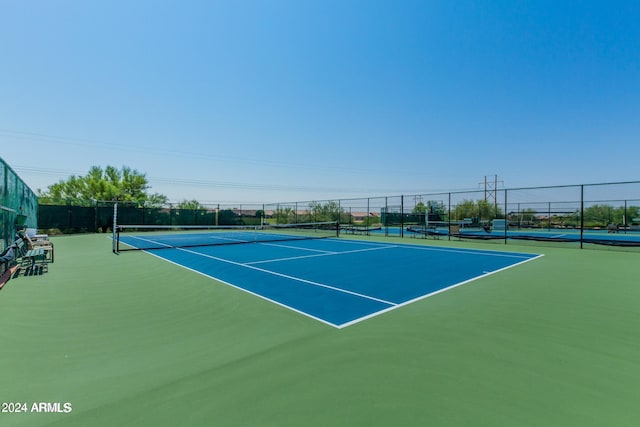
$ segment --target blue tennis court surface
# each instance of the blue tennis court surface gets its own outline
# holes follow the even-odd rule
[[[330,239],[253,243],[247,244],[149,250],[153,255],[217,280],[338,328],[342,328],[434,294],[537,258],[542,255],[534,254],[381,243],[329,238]]]
[[[486,231],[479,227],[470,227],[459,230],[456,234],[451,234],[453,238],[488,239],[538,240],[542,241],[579,243],[581,240],[585,243],[606,244],[614,246],[640,246],[640,233],[636,230],[611,232],[607,230],[585,230],[581,233],[580,229],[522,229],[494,230]],[[415,237],[420,236],[447,237],[450,233],[448,226],[429,227],[417,226],[415,227],[407,227],[406,234]],[[401,231],[398,227],[391,227],[387,229],[380,229],[373,232],[378,234],[385,233],[391,235],[400,235]]]

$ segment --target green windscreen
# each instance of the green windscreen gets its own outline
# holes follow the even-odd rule
[[[38,206],[38,199],[36,195],[13,170],[4,160],[0,158],[0,250],[4,250],[13,240],[17,229],[24,228],[37,228],[38,224],[37,218]]]

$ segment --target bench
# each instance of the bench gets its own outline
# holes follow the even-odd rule
[[[33,240],[28,233],[24,233],[24,239],[27,241],[29,249],[33,250],[40,249],[44,249],[44,257],[46,260],[47,256],[53,264],[54,261],[54,250],[53,243],[48,240],[48,235],[34,235]],[[39,257],[39,250],[37,255]]]
[[[366,227],[361,227],[349,225],[345,225],[347,226],[341,226],[340,229],[342,233],[356,235],[360,234],[361,235],[365,235],[369,236],[372,230],[373,231],[378,231],[382,229],[381,227],[377,227],[372,228]]]
[[[45,263],[46,259],[46,252],[44,248],[38,247],[31,249],[30,250],[22,238],[15,241],[16,255],[16,260],[20,259],[19,266],[27,268],[27,271],[35,271],[36,267],[36,261],[40,260],[39,266],[42,271],[47,268]]]
[[[28,249],[23,239],[19,238],[14,242],[13,246],[15,251],[15,259],[18,260],[19,258],[22,259],[26,253]]]
[[[429,237],[433,238],[435,240],[439,240],[440,236],[444,236],[447,234],[438,231],[436,226],[423,226],[419,227],[406,227],[406,231],[413,234],[410,235],[415,238],[419,236],[425,239]]]
[[[45,250],[42,248],[36,248],[27,251],[23,258],[26,262],[31,264],[32,266],[36,264],[36,260],[39,258],[41,259],[41,263],[44,264],[45,256]]]

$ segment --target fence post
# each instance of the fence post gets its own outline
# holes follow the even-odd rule
[[[583,249],[583,243],[584,223],[584,183],[580,186],[581,188],[580,204],[581,208],[581,216],[580,235],[580,248]]]
[[[99,229],[98,222],[98,203],[97,199],[95,199],[93,204],[94,212],[94,219],[93,230],[96,232],[102,231]]]
[[[505,191],[504,204],[504,210],[505,208],[504,217],[505,218],[504,235],[505,245],[507,244],[508,238],[508,231],[507,231],[509,226],[508,211],[508,198],[507,193],[508,191],[505,187],[504,193]]]
[[[66,227],[67,229],[71,229],[72,219],[71,199],[67,199],[67,222]]]
[[[385,197],[385,214],[384,219],[385,233],[385,237],[388,237],[388,220],[389,216],[388,207],[388,197]]]
[[[117,229],[118,225],[118,207],[117,200],[114,204],[113,209],[113,215],[112,238],[112,249],[113,253],[118,253],[118,245],[117,247],[118,239]]]
[[[400,237],[403,238],[404,236],[404,195],[401,195],[401,207],[400,211],[401,215],[400,220]]]
[[[451,238],[451,192],[449,192],[448,195],[448,239],[450,242]]]

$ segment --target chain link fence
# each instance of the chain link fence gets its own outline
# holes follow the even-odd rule
[[[377,235],[391,237],[429,238],[496,241],[506,243],[511,240],[562,243],[576,245],[594,244],[624,247],[640,246],[640,181],[630,182],[538,187],[430,193],[364,198],[303,201],[266,204],[224,204],[202,205],[195,209],[180,208],[173,205],[159,206],[147,206],[137,203],[119,203],[118,220],[119,224],[142,225],[258,225],[263,223],[284,224],[330,221],[338,221],[345,233]],[[40,204],[38,227],[53,232],[109,232],[113,225],[113,202],[60,201],[54,204]]]
[[[30,189],[10,167],[6,162],[0,158],[0,253],[4,251],[15,239],[16,230],[23,228],[37,228],[38,199],[34,192]]]

